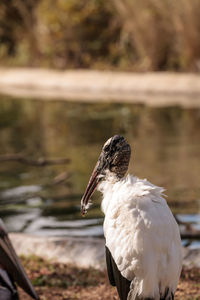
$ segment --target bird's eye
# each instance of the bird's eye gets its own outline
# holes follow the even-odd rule
[[[107,145],[106,147],[105,145],[104,152],[108,152],[109,150],[109,145]]]

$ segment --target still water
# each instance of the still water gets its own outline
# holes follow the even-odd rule
[[[40,235],[73,236],[103,236],[102,228],[103,216],[100,210],[100,196],[97,192],[93,198],[93,205],[84,219],[80,215],[80,200],[103,143],[111,136],[115,134],[125,135],[132,148],[132,155],[129,172],[166,188],[167,200],[172,210],[182,221],[191,223],[196,228],[200,229],[200,109],[183,109],[179,107],[152,108],[141,105],[121,104],[88,104],[57,101],[43,101],[27,99],[14,99],[0,96],[0,159],[7,154],[20,154],[29,159],[38,159],[42,157],[47,159],[68,157],[71,161],[66,164],[49,165],[43,167],[33,166],[14,161],[0,161],[0,216],[4,220],[9,231],[22,231],[28,233]]]

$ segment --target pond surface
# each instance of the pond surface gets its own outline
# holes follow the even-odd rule
[[[102,228],[103,216],[100,210],[100,196],[97,192],[93,198],[93,205],[84,219],[80,215],[80,200],[103,144],[109,137],[115,134],[125,135],[132,148],[132,156],[129,171],[139,177],[146,178],[153,183],[166,188],[167,200],[172,210],[181,220],[194,224],[195,227],[200,229],[200,109],[183,109],[179,107],[152,108],[141,105],[121,104],[92,104],[24,99],[14,99],[0,96],[0,155],[13,154],[20,154],[30,159],[38,159],[42,157],[47,159],[67,157],[71,161],[67,164],[50,165],[43,167],[38,167],[20,163],[15,161],[0,161],[0,216],[4,220],[9,231],[21,231],[40,235],[73,236],[103,236]]]

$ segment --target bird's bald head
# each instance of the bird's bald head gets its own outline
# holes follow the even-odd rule
[[[86,213],[89,203],[90,198],[98,185],[102,180],[106,179],[108,173],[114,174],[117,179],[123,178],[127,171],[131,154],[131,150],[130,146],[127,142],[123,137],[119,135],[115,135],[106,141],[103,147],[95,167],[90,178],[89,182],[81,201],[82,212],[83,216]]]
[[[125,177],[124,176],[127,171],[129,163],[131,153],[131,149],[130,146],[125,139],[125,138],[119,135],[116,135],[107,140],[102,149],[100,156],[98,160],[98,165],[97,169],[99,170],[102,175],[105,174],[105,171],[108,170],[113,173],[119,178]]]

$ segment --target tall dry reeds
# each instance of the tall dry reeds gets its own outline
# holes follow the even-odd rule
[[[102,0],[60,0],[56,1],[50,0],[13,0],[9,1],[3,0],[0,6],[0,63],[5,64],[9,57],[10,64],[25,65],[32,65],[61,68],[116,68],[121,70],[142,71],[168,70],[189,71],[200,71],[200,0],[112,0],[108,1]]]
[[[122,26],[121,37],[121,41],[125,43],[130,42],[133,53],[135,67],[139,70],[165,70],[169,69],[182,70],[200,70],[200,0],[139,0],[112,0],[115,7]]]

